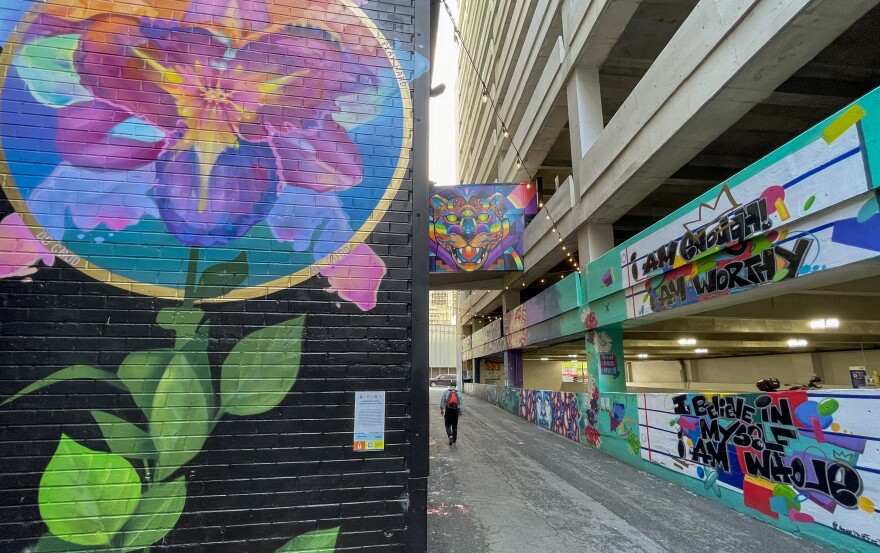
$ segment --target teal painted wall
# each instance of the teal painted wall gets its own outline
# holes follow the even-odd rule
[[[586,394],[466,384],[465,391],[551,431],[593,447],[621,461],[682,486],[692,492],[790,532],[854,553],[878,552],[880,543],[880,438],[874,422],[880,399],[876,391],[804,391],[726,395],[600,393],[592,378]]]

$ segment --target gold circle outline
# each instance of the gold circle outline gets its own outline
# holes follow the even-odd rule
[[[283,277],[251,287],[234,290],[223,296],[203,300],[209,302],[219,302],[249,299],[265,296],[294,286],[318,274],[324,268],[329,267],[365,241],[381,220],[400,188],[410,161],[409,153],[412,145],[412,100],[408,81],[390,43],[368,15],[351,0],[340,0],[371,32],[383,50],[395,75],[401,95],[404,122],[401,146],[397,165],[384,194],[364,223],[358,230],[354,231],[350,240],[334,252],[307,267]],[[89,261],[70,250],[60,241],[40,238],[41,233],[48,234],[30,211],[11,175],[0,136],[0,185],[14,209],[21,217],[26,227],[55,257],[71,254],[79,259],[80,263],[70,266],[96,280],[130,292],[166,299],[183,300],[185,290],[136,281],[112,272]],[[30,8],[16,25],[0,56],[0,99],[10,64],[2,61],[13,59],[22,35],[43,8],[38,1],[34,7]],[[0,127],[4,123],[0,111]]]

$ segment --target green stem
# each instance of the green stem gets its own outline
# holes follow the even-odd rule
[[[195,247],[191,247],[190,252],[189,264],[188,266],[184,296],[184,305],[190,307],[194,304],[194,300],[198,269],[199,248]]]

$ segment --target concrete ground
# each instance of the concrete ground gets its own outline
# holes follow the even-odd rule
[[[441,390],[431,390],[431,472],[428,497],[429,553],[593,552],[624,551],[629,553],[762,551],[770,553],[814,553],[831,551],[814,543],[786,533],[619,462],[603,454],[545,430],[471,396],[464,396],[465,408],[459,424],[459,438],[456,446],[448,446],[439,407]]]

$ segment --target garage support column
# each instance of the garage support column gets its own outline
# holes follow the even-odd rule
[[[621,324],[602,326],[602,312],[595,312],[595,324],[599,325],[598,329],[587,333],[585,341],[585,348],[589,371],[600,392],[615,393],[626,392],[626,375],[623,352],[623,329]],[[612,224],[587,224],[577,232],[579,263],[582,268],[614,247]]]
[[[507,382],[507,386],[518,387],[522,387],[523,383],[523,373],[522,350],[514,349],[504,351],[503,363]],[[502,312],[505,315],[520,304],[520,294],[519,290],[508,290],[501,294],[502,304]],[[502,328],[502,336],[507,332],[507,328]]]
[[[626,392],[626,373],[624,365],[623,346],[623,329],[621,324],[609,325],[587,333],[585,340],[585,347],[589,373],[601,393],[617,393]]]
[[[578,167],[586,153],[596,140],[604,128],[598,69],[583,67],[576,67],[572,73],[566,86],[572,157],[575,174],[578,174]]]
[[[586,267],[588,263],[595,260],[610,250],[614,248],[613,227],[609,224],[602,224],[588,223],[579,230],[577,234],[578,256],[578,262],[581,267]]]

